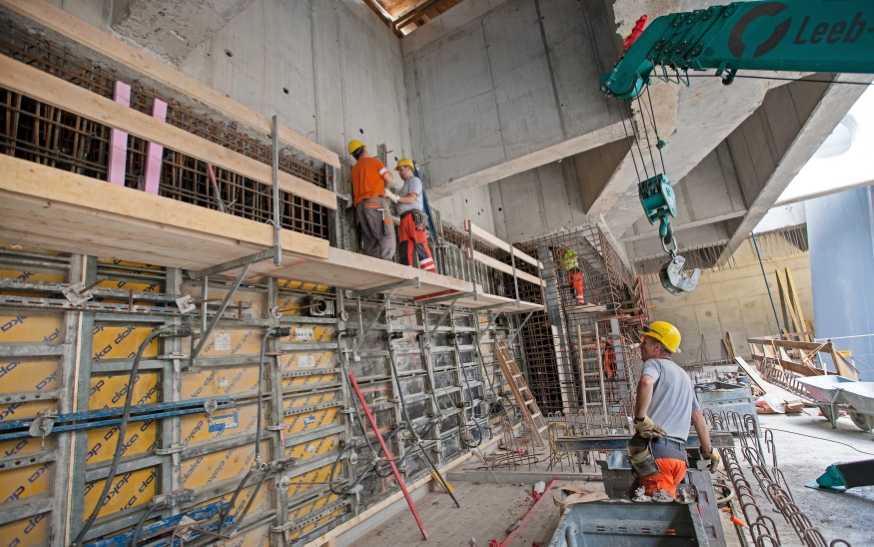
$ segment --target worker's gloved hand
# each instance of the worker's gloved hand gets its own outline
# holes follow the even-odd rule
[[[710,460],[709,469],[711,473],[715,472],[718,467],[719,463],[721,459],[716,449],[713,449],[710,454],[704,454],[702,451],[702,457]]]
[[[641,437],[647,439],[659,439],[667,436],[666,432],[661,427],[657,425],[647,416],[643,421],[634,424],[634,428]]]
[[[399,199],[399,196],[391,191],[391,190],[386,189],[385,194],[386,198],[395,203],[397,203]]]

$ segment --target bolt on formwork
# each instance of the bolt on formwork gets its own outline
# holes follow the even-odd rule
[[[648,318],[640,280],[633,278],[598,226],[585,226],[577,230],[549,235],[521,244],[520,248],[544,263],[543,278],[546,284],[544,291],[528,290],[519,295],[526,300],[544,304],[546,309],[535,313],[522,331],[526,357],[529,386],[544,413],[600,413],[605,415],[625,410],[633,396],[635,379],[639,373],[640,359],[636,347],[638,329]]]

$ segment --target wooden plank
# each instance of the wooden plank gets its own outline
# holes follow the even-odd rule
[[[788,292],[791,299],[791,303],[799,320],[798,330],[803,331],[807,329],[806,322],[795,287],[794,279],[793,279],[790,268],[786,267],[785,270]],[[805,335],[805,340],[812,341],[811,337]]]
[[[142,251],[156,246],[177,247],[187,240],[225,241],[229,250],[239,249],[241,244],[252,244],[254,252],[272,247],[273,229],[269,225],[180,202],[4,155],[0,155],[0,189],[3,193],[0,210],[12,218],[15,214],[15,201],[37,203],[46,212],[44,222],[51,223],[54,216],[58,218],[51,227],[58,234],[74,239],[66,222],[58,216],[62,213],[72,215],[91,226],[108,240],[113,238],[113,230],[107,227],[120,224],[140,227]],[[329,257],[328,241],[288,230],[282,230],[282,249],[292,256]],[[214,256],[211,263],[220,263],[227,259],[221,256]],[[70,252],[81,252],[81,250],[55,249]]]
[[[473,259],[487,266],[503,272],[509,275],[513,275],[513,269],[511,266],[497,260],[478,251],[474,250],[474,254]],[[541,279],[532,275],[522,271],[517,268],[516,271],[516,275],[519,279],[542,286],[546,286],[545,282]],[[468,258],[470,258],[470,249],[466,248]]]
[[[58,33],[84,45],[102,55],[147,76],[162,85],[198,100],[205,105],[268,136],[272,133],[272,122],[270,118],[243,105],[204,84],[150,56],[146,53],[111,36],[43,0],[0,0],[0,4]],[[338,155],[325,147],[311,141],[292,129],[280,126],[278,134],[280,140],[311,157],[336,167],[341,167]]]
[[[0,85],[14,91],[136,136],[245,176],[272,187],[272,167],[211,142],[85,89],[5,56],[0,56]],[[332,209],[336,209],[337,203],[335,192],[318,187],[288,173],[280,172],[280,186],[282,190]]]
[[[801,402],[803,403],[803,399],[792,393],[780,387],[765,381],[754,367],[746,363],[744,359],[736,356],[735,361],[750,378],[763,392],[777,395],[783,399],[786,403]]]
[[[467,230],[469,225],[472,232],[473,236],[487,243],[492,246],[503,250],[509,253],[511,252],[511,245],[468,220],[464,220],[464,229]],[[514,256],[540,269],[544,269],[544,265],[539,261],[518,249],[513,248],[512,252]]]
[[[781,277],[779,269],[774,271],[777,280],[779,295],[786,309],[793,324],[792,330],[799,331],[803,331],[804,329],[803,325],[799,320],[795,312],[795,310],[788,296],[788,291],[784,288],[784,284]]]
[[[822,343],[789,340],[769,339],[748,339],[748,343],[758,343],[768,345],[772,345],[789,349],[801,349],[807,351],[829,351],[824,348]]]
[[[784,369],[791,371],[804,376],[815,376],[825,374],[821,370],[789,360],[782,359],[778,359],[778,361]]]

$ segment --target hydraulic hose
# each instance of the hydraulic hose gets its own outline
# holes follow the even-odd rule
[[[138,522],[134,530],[131,540],[130,547],[136,547],[139,542],[139,538],[143,527],[146,521],[148,520],[158,507],[158,505],[152,505],[143,515]]]
[[[458,508],[461,508],[460,504],[450,489],[448,484],[442,476],[433,462],[419,444],[420,436],[416,431],[410,418],[400,384],[400,380],[395,361],[394,351],[392,345],[392,338],[390,334],[388,339],[389,351],[389,360],[398,388],[398,393],[403,415],[409,429],[413,436],[412,442],[415,449],[416,448],[432,469],[440,482],[449,494]],[[409,452],[407,452],[402,459],[403,460]],[[429,422],[428,427],[425,431],[431,427]],[[481,434],[480,442],[483,439]]]
[[[140,345],[132,365],[129,377],[122,418],[116,439],[116,446],[112,461],[101,493],[94,508],[88,518],[71,544],[74,547],[82,545],[88,531],[89,531],[106,501],[106,497],[112,486],[124,449],[124,439],[128,422],[130,418],[132,401],[136,378],[141,360],[146,347],[156,338],[161,335],[174,333],[174,326],[167,326],[153,330]],[[175,334],[179,336],[190,335],[190,328],[186,327],[175,328]]]

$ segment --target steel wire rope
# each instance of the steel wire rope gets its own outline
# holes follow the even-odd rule
[[[652,121],[653,126],[657,141],[656,146],[658,150],[660,156],[660,160],[662,164],[662,172],[666,174],[666,169],[663,156],[662,149],[659,145],[661,142],[657,127],[656,120],[654,114],[654,109],[652,103],[649,83],[646,86],[646,91],[649,104],[649,110]]]
[[[641,114],[641,118],[643,126],[643,131],[647,144],[647,148],[651,158],[651,163],[653,170],[654,176],[658,175],[654,155],[652,151],[653,147],[649,137],[649,131],[647,127],[646,112],[642,102],[640,98],[641,94],[636,97]]]
[[[101,493],[90,515],[71,544],[75,547],[82,544],[88,531],[89,531],[107,500],[106,499],[116,475],[121,458],[124,451],[124,439],[131,412],[132,400],[137,374],[144,351],[153,340],[162,334],[172,332],[173,327],[168,326],[154,329],[139,346],[130,371],[122,418],[118,428],[118,433],[114,455]]]

